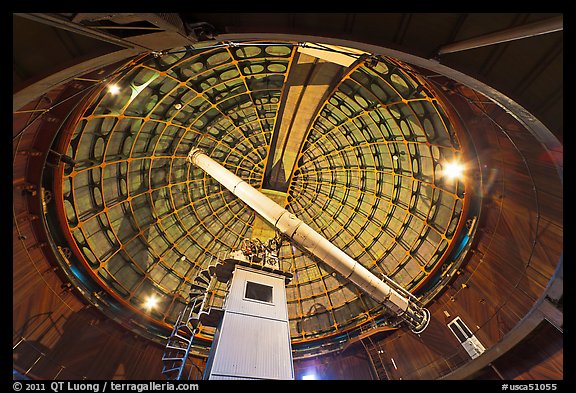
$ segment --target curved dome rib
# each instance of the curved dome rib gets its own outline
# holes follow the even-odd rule
[[[64,174],[64,206],[72,236],[76,239],[91,272],[102,287],[137,315],[150,293],[160,300],[158,308],[144,315],[152,321],[170,327],[183,307],[194,278],[219,251],[237,248],[246,237],[263,236],[265,229],[251,210],[202,170],[186,166],[186,156],[191,147],[199,148],[255,188],[274,194],[278,201],[376,276],[384,274],[410,292],[420,287],[442,262],[464,209],[464,182],[447,182],[440,176],[443,164],[460,156],[459,143],[440,103],[406,65],[387,58],[360,58],[347,69],[297,52],[294,43],[249,43],[180,50],[141,59],[113,81],[117,94],[103,88],[80,117],[67,152],[79,164]],[[390,316],[386,309],[310,256],[287,244],[280,249],[280,259],[294,267],[294,278],[287,287],[291,332],[293,343],[327,338],[370,321],[386,324]],[[291,118],[295,127],[309,121],[309,129],[284,133],[281,162],[294,165],[286,180],[287,193],[264,188],[268,160],[278,160],[272,151],[289,106],[300,99],[306,102],[323,90],[324,101],[316,102],[302,119]],[[320,83],[309,70],[309,78],[302,79],[306,64],[325,64],[315,72],[340,78],[337,82],[315,90],[305,83]],[[215,288],[215,301],[223,302],[226,288]],[[292,162],[287,145],[300,147]],[[215,331],[208,328],[198,334],[209,340]],[[301,95],[305,86],[312,95]]]

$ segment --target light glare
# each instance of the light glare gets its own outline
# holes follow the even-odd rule
[[[153,295],[150,295],[145,301],[144,306],[147,310],[151,310],[156,307],[158,303],[158,299]]]
[[[462,176],[464,169],[463,165],[457,162],[451,162],[453,163],[449,163],[445,164],[443,172],[444,176],[451,179],[458,178]]]
[[[111,95],[115,95],[119,93],[120,89],[116,84],[113,84],[108,87],[108,91]]]

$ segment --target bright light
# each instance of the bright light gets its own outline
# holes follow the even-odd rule
[[[155,295],[150,295],[145,301],[144,306],[147,310],[151,310],[155,308],[157,306],[158,302],[158,298],[155,297]]]
[[[454,162],[450,163],[445,163],[443,171],[443,175],[450,179],[453,179],[458,178],[462,176],[464,170],[464,166],[461,164],[457,162]]]
[[[117,84],[113,84],[108,86],[108,91],[111,95],[115,95],[119,93],[120,89]]]
[[[302,376],[302,380],[315,380],[317,379],[315,374],[307,374]]]

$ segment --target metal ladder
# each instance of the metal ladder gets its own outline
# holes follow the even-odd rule
[[[391,380],[389,375],[384,361],[381,355],[381,349],[374,342],[371,337],[368,337],[366,342],[362,338],[361,342],[365,350],[368,355],[373,371],[377,380]]]
[[[209,290],[212,284],[211,266],[201,271],[195,278],[192,284],[188,302],[178,316],[170,336],[168,339],[162,359],[163,363],[163,368],[162,372],[167,380],[181,380],[185,369],[195,335],[199,331],[201,313],[205,311],[209,294]],[[195,365],[191,364],[187,378],[189,380]]]
[[[186,365],[194,337],[198,329],[198,313],[194,312],[202,302],[194,301],[191,305],[187,304],[184,309],[179,315],[166,345],[164,354],[162,358],[163,364],[163,368],[162,372],[168,380],[178,380],[182,379],[182,375]]]

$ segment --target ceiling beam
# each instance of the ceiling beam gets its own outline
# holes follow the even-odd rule
[[[29,19],[34,21],[82,35],[105,42],[112,44],[117,45],[121,48],[125,48],[132,49],[137,48],[144,51],[148,51],[150,49],[116,37],[112,35],[96,30],[92,28],[73,23],[63,18],[56,17],[48,14],[36,13],[17,13],[15,15]]]
[[[563,30],[563,16],[551,18],[503,30],[450,44],[441,47],[438,51],[438,56],[446,54],[458,52],[476,48],[535,36]]]

